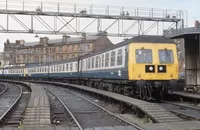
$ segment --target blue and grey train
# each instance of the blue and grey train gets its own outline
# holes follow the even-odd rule
[[[57,80],[65,82],[75,83],[85,85],[91,87],[105,90],[123,94],[132,96],[136,96],[147,101],[153,97],[160,98],[163,94],[164,91],[175,88],[177,84],[178,76],[178,61],[176,45],[172,40],[167,38],[163,36],[158,36],[146,35],[144,36],[138,36],[124,41],[111,47],[101,51],[83,55],[78,58],[60,62],[54,62],[46,64],[30,65],[23,67],[8,67],[0,70],[1,76],[6,77],[33,79],[53,80]]]

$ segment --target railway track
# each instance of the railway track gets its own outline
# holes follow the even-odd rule
[[[16,85],[16,86],[11,85],[13,84],[3,83],[7,88],[6,91],[3,92],[0,96],[0,119],[1,123],[3,123],[6,116],[8,116],[8,113],[12,110],[19,100],[22,95],[22,89],[21,87]]]
[[[181,117],[186,119],[187,120],[200,120],[200,108],[199,108],[195,106],[190,103],[176,102],[162,101],[162,103],[160,103],[160,105],[169,111],[176,114],[176,115],[181,116]]]
[[[70,114],[68,113],[67,112],[60,101],[55,97],[57,96],[54,96],[51,92],[47,91],[47,94],[49,99],[50,105],[51,119],[51,123],[55,125],[71,127],[71,126],[73,127],[74,126],[72,122],[71,123],[72,119],[70,118]]]
[[[30,93],[31,95],[30,89],[29,89],[26,87],[22,85],[21,84],[22,91],[22,95],[17,104],[16,103],[16,107],[12,110],[8,116],[5,121],[5,126],[12,126],[16,127],[20,125],[21,123],[22,125],[22,122],[26,108],[28,104],[30,97]],[[14,86],[16,85],[14,84],[13,84]]]
[[[59,100],[71,116],[72,117],[74,122],[79,128],[81,130],[88,128],[98,127],[113,126],[126,126],[133,130],[140,130],[143,129],[139,127],[134,124],[128,122],[121,118],[116,116],[112,113],[106,110],[100,106],[90,101],[83,97],[72,92],[67,89],[62,88],[53,86],[49,86],[45,88],[59,99]]]
[[[137,111],[135,112],[141,112],[152,120],[153,122],[158,123],[165,123],[176,122],[180,122],[184,120],[174,114],[163,108],[160,104],[156,103],[152,103],[129,97],[123,95],[110,92],[93,88],[88,87],[80,85],[64,83],[54,82],[48,81],[50,82],[38,81],[30,81],[33,82],[37,83],[48,84],[53,85],[61,87],[66,87],[72,89],[76,89],[82,91],[87,91],[87,92],[95,94],[104,96],[117,101],[120,102],[124,103],[128,105],[128,108],[135,107],[133,108]],[[135,109],[136,108],[138,109]]]

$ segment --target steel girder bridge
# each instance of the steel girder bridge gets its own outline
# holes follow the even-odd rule
[[[102,35],[126,37],[132,37],[138,35],[153,34],[163,34],[162,30],[167,30],[171,28],[178,29],[182,29],[186,23],[183,22],[187,20],[187,11],[177,10],[158,9],[150,8],[143,8],[123,7],[95,5],[79,4],[62,3],[44,2],[21,2],[8,0],[4,1],[0,1],[0,33],[27,33],[40,34],[79,35],[85,33],[89,35]]]

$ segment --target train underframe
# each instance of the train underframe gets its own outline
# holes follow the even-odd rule
[[[67,82],[68,83],[83,85],[86,86],[93,88],[104,90],[108,91],[125,95],[132,97],[137,98],[148,101],[156,99],[156,100],[160,100],[164,98],[168,93],[170,91],[175,91],[173,90],[177,87],[178,81],[176,80],[156,81],[147,81],[143,80],[135,81],[123,80],[119,80],[95,79],[84,78],[74,79],[62,79],[52,78],[48,80]]]
[[[169,91],[173,91],[177,86],[178,81],[176,80],[156,81],[139,80],[135,81],[125,80],[118,80],[114,79],[110,80],[105,79],[101,79],[81,78],[63,78],[53,77],[49,78],[43,77],[44,78],[38,77],[18,77],[18,80],[44,80],[62,82],[74,84],[77,84],[87,86],[93,88],[104,90],[132,97],[137,98],[148,101],[156,99],[157,100],[159,100],[163,98],[168,92]],[[12,78],[16,79],[16,77],[3,77],[5,78],[14,79]]]

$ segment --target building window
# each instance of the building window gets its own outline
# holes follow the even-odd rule
[[[62,55],[60,55],[60,60],[64,60],[64,56]]]
[[[75,46],[73,44],[72,46],[72,51],[76,50],[75,49]]]
[[[105,58],[105,67],[108,67],[109,65],[109,53],[106,53]]]
[[[119,49],[117,52],[117,65],[122,65],[123,58],[122,53],[122,49]]]
[[[102,67],[104,67],[104,54],[102,54]]]
[[[78,51],[82,50],[80,49],[80,45],[78,45],[77,48]]]
[[[40,53],[44,53],[44,49],[42,47]]]
[[[112,51],[111,53],[111,57],[110,64],[111,66],[115,66],[115,55],[116,55],[115,51]]]
[[[79,46],[75,45],[74,46],[74,51],[75,51],[79,50],[76,48]]]
[[[59,49],[59,53],[62,53],[63,50],[63,46],[60,46]]]

